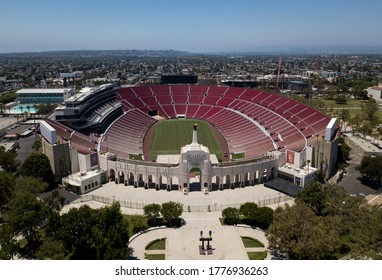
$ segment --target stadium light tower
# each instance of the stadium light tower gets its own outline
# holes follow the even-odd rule
[[[279,58],[277,71],[276,82],[276,91],[280,90],[279,89],[280,75],[280,74],[282,59],[282,55],[280,55]]]

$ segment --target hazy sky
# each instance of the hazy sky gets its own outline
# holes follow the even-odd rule
[[[28,51],[98,49],[171,49],[195,52],[250,51],[271,46],[348,45],[382,45],[382,0],[318,0],[314,1],[286,0],[189,0],[185,1],[179,0],[65,0],[0,0],[0,52],[21,52]]]

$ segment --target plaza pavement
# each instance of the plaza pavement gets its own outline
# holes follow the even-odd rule
[[[167,260],[248,260],[247,252],[251,251],[266,250],[268,242],[263,231],[245,226],[222,226],[219,220],[222,211],[214,211],[215,204],[220,205],[240,204],[249,201],[256,202],[269,199],[274,199],[280,196],[279,192],[267,188],[262,185],[259,185],[231,190],[215,191],[205,195],[201,192],[192,192],[186,195],[179,191],[172,191],[136,188],[111,182],[89,194],[108,198],[112,200],[128,201],[145,204],[154,203],[160,204],[169,201],[176,201],[185,205],[198,206],[211,205],[213,211],[199,211],[183,212],[182,217],[185,221],[185,225],[179,228],[163,228],[147,231],[132,237],[129,246],[133,251],[133,257],[143,260],[145,255],[145,246],[151,241],[160,238],[166,238],[166,250],[158,252],[165,254]],[[201,255],[199,251],[199,239],[201,230],[204,237],[208,236],[208,232],[212,231],[212,241],[213,255]],[[257,239],[264,244],[266,248],[245,248],[241,240],[241,236],[249,236]],[[66,212],[71,208],[86,204],[93,208],[105,207],[105,204],[95,201],[77,202],[63,206],[62,214]],[[143,214],[143,210],[121,207],[121,211],[125,214]],[[293,199],[285,202],[267,205],[273,209],[286,203],[293,204]],[[272,255],[268,252],[267,259],[271,259]]]
[[[133,186],[125,186],[122,184],[115,184],[114,182],[110,182],[95,190],[84,196],[84,197],[93,195],[123,202],[124,201],[137,204],[144,204],[156,203],[160,204],[164,202],[173,201],[178,202],[186,206],[210,206],[212,212],[217,204],[217,206],[221,205],[226,206],[226,205],[241,204],[247,202],[255,202],[260,205],[264,201],[270,201],[266,204],[277,204],[271,202],[285,196],[277,191],[268,188],[261,184],[253,186],[249,186],[244,188],[228,189],[221,191],[213,191],[206,194],[200,191],[192,192],[184,194],[180,191],[155,190],[155,189],[134,188]]]

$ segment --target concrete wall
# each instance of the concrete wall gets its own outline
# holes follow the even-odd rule
[[[57,175],[65,176],[71,172],[71,161],[69,151],[69,144],[67,143],[53,145],[51,144],[43,138],[42,139],[42,150],[45,155],[49,158],[51,167],[53,171],[54,174]]]

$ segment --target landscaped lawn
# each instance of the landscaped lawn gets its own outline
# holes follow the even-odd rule
[[[166,239],[164,238],[160,239],[159,239],[154,242],[153,242],[148,246],[146,250],[165,250],[165,247]]]
[[[243,236],[241,237],[245,248],[260,247],[264,247],[264,244],[258,240],[254,238],[246,236]]]
[[[165,254],[147,254],[146,253],[145,258],[148,260],[165,260]]]
[[[266,258],[267,254],[267,252],[265,251],[261,252],[249,252],[247,253],[249,260],[264,260]]]

